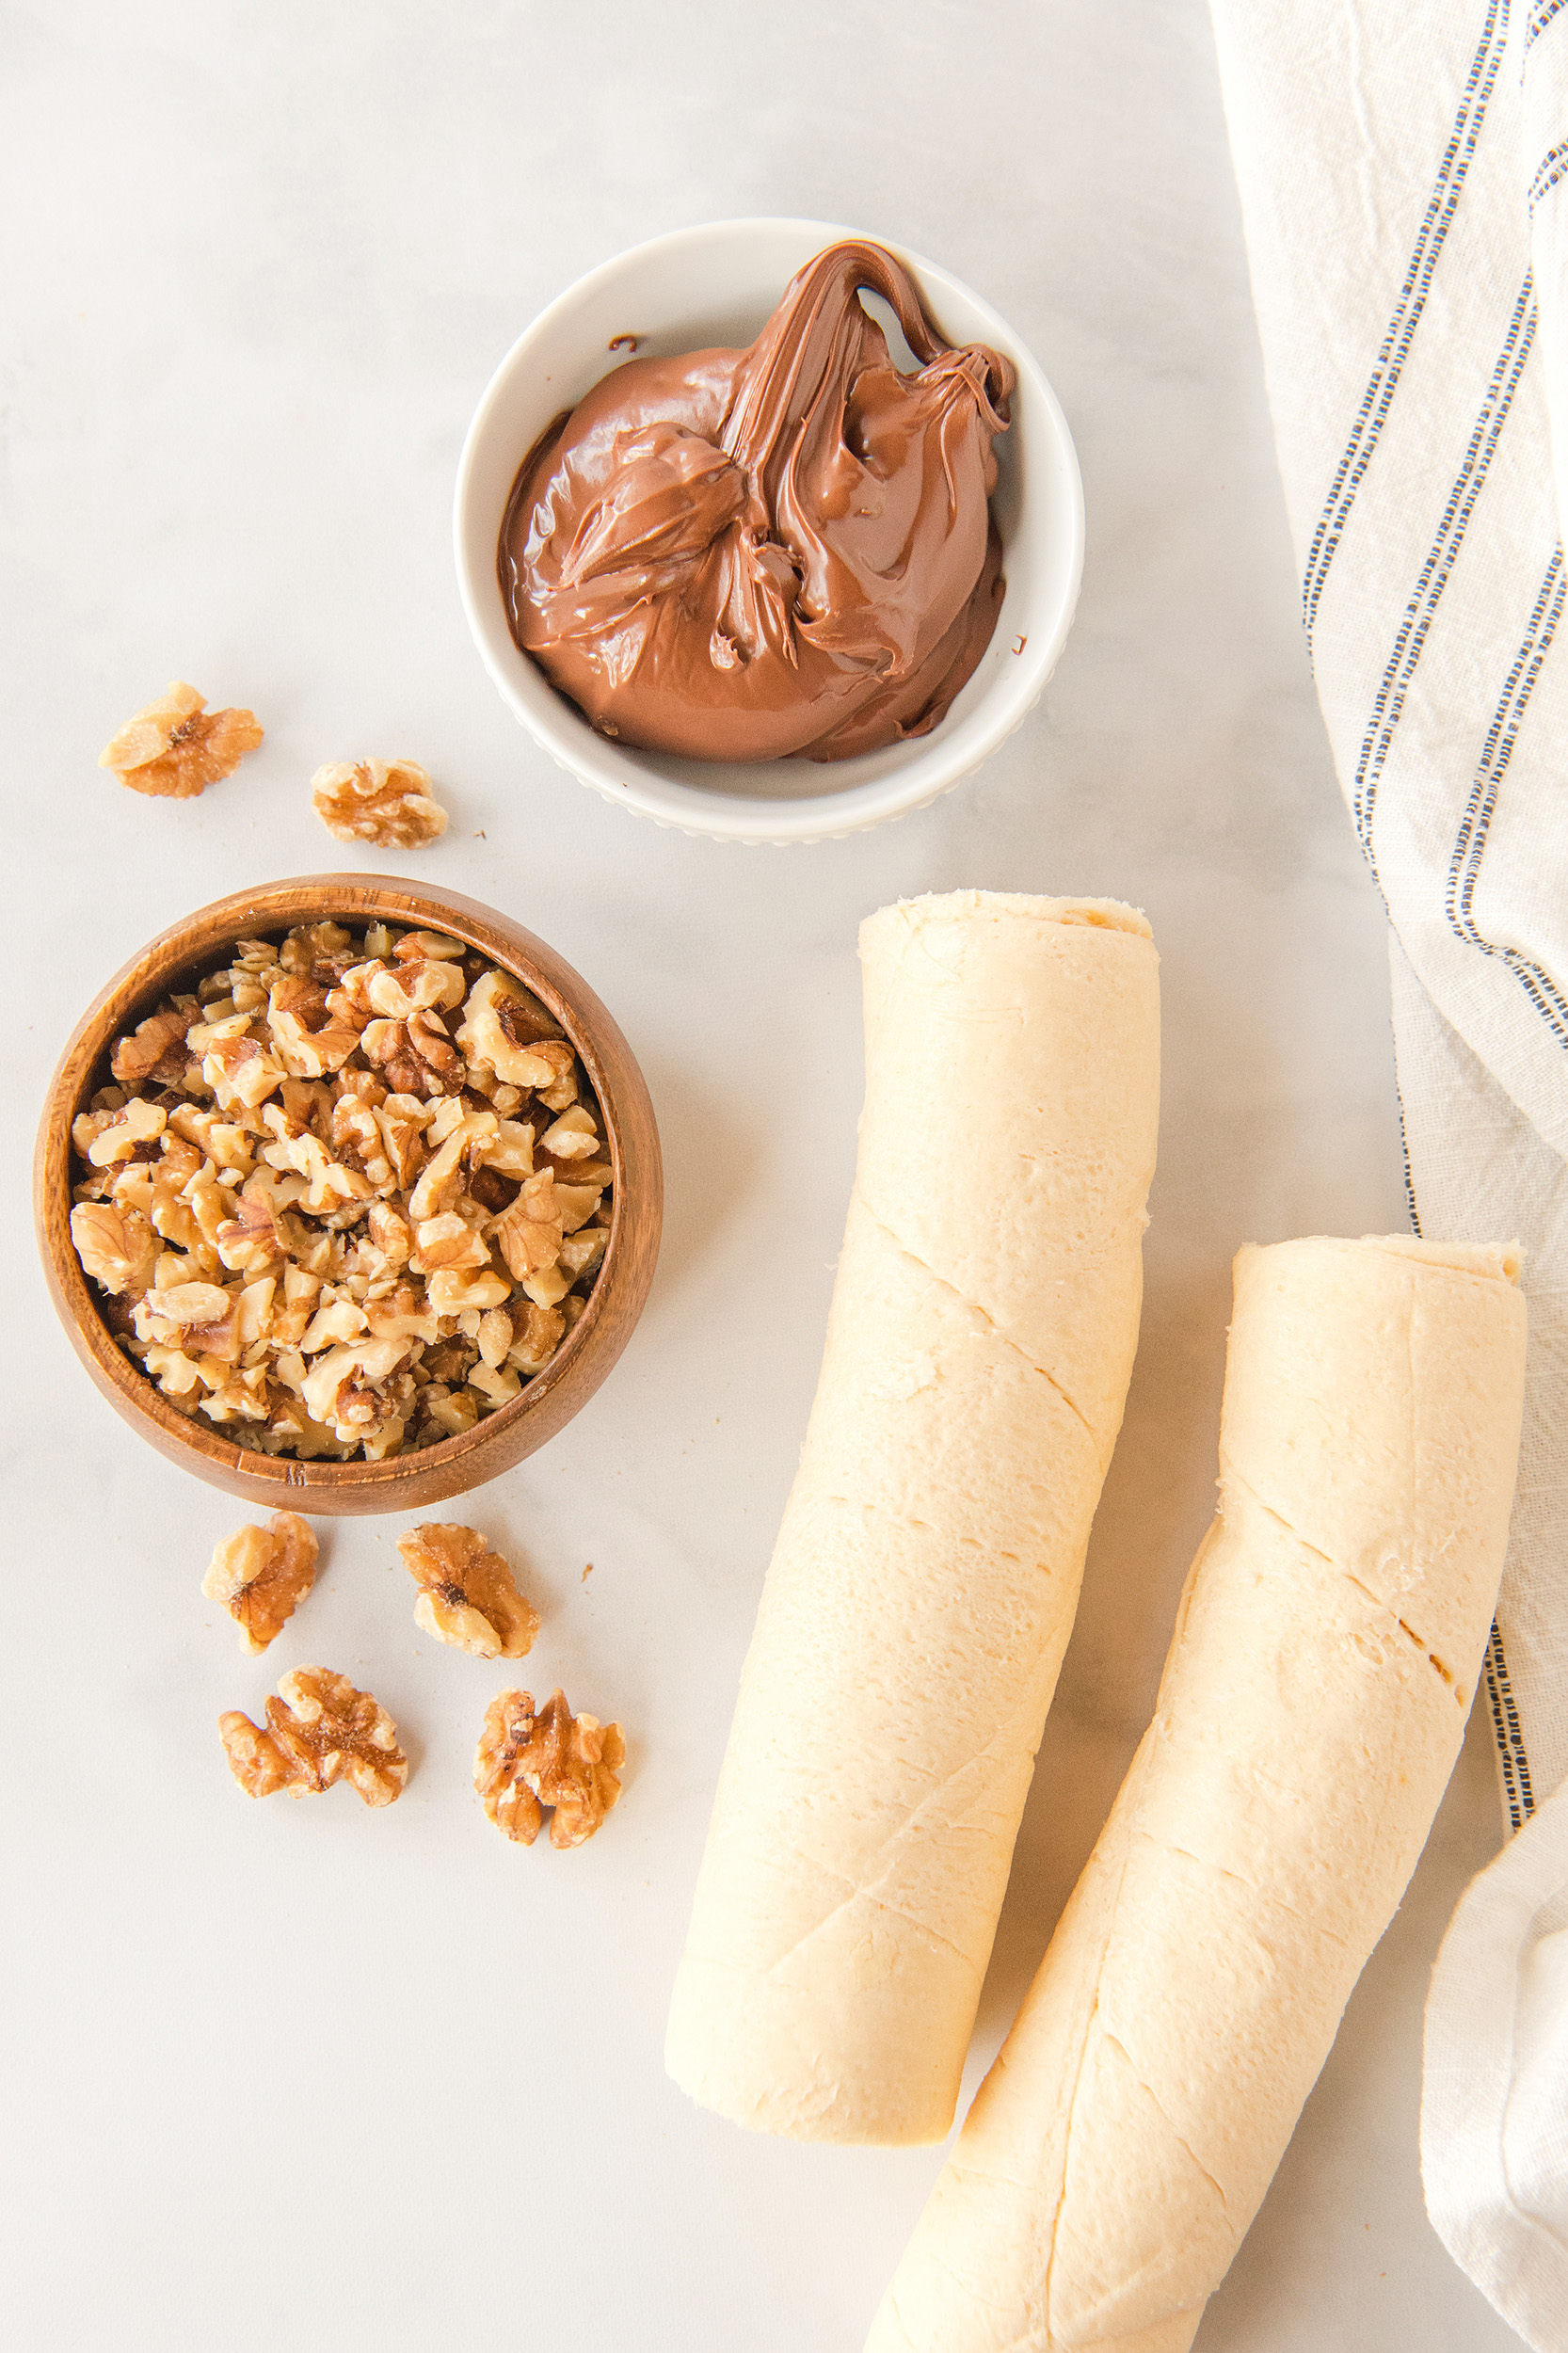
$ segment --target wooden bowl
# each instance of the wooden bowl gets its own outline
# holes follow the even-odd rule
[[[646,1302],[655,1270],[662,1225],[663,1170],[656,1124],[646,1084],[623,1034],[596,995],[567,963],[528,930],[491,909],[456,894],[431,894],[393,877],[321,873],[236,893],[186,917],[132,959],[101,991],[73,1032],[53,1080],[39,1133],[34,1168],[35,1222],[49,1289],[67,1332],[96,1386],[127,1422],[169,1461],[256,1506],[322,1516],[424,1509],[488,1481],[545,1445],[587,1401],[614,1367]],[[585,1067],[604,1117],[614,1175],[611,1237],[585,1310],[546,1368],[514,1399],[462,1434],[419,1450],[376,1462],[304,1461],[241,1449],[210,1424],[180,1413],[114,1341],[71,1241],[72,1123],[99,1086],[109,1082],[108,1057],[114,1041],[177,987],[221,965],[235,941],[328,918],[358,924],[378,919],[458,938],[521,981],[555,1016]]]

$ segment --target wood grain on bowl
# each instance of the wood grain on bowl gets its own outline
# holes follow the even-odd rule
[[[422,1509],[480,1484],[525,1458],[557,1433],[598,1389],[625,1346],[648,1294],[657,1260],[663,1210],[662,1160],[652,1106],[640,1070],[622,1032],[598,997],[568,965],[535,935],[499,912],[455,893],[433,893],[392,877],[325,874],[296,878],[230,895],[173,925],[127,964],[94,999],[66,1048],[47,1096],[34,1157],[35,1227],[51,1295],[72,1344],[100,1392],[143,1437],[172,1463],[255,1505],[331,1516]],[[107,1078],[112,1043],[173,990],[212,969],[234,942],[330,917],[352,925],[380,920],[440,932],[475,949],[534,991],[554,1016],[581,1059],[603,1113],[614,1176],[611,1236],[585,1310],[546,1367],[511,1401],[459,1436],[376,1462],[307,1461],[242,1449],[211,1425],[180,1413],[117,1343],[71,1241],[72,1120]]]

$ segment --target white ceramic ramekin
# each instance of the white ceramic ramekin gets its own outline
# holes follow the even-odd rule
[[[670,233],[626,251],[579,280],[533,321],[499,366],[471,423],[458,469],[455,508],[456,568],[465,610],[485,664],[504,702],[560,766],[613,801],[686,833],[747,842],[810,841],[845,835],[929,804],[970,773],[1015,730],[1038,699],[1066,638],[1079,591],[1083,552],[1083,496],[1072,440],[1059,403],[1033,357],[998,313],[949,273],[888,239],[876,239],[912,269],[936,328],[953,344],[983,342],[1007,355],[1018,373],[1011,429],[998,440],[999,480],[993,506],[1004,544],[1005,597],[995,634],[975,674],[932,734],[843,761],[701,762],[628,747],[600,737],[512,641],[498,579],[496,543],[519,464],[547,424],[634,349],[639,356],[670,356],[707,345],[744,346],[754,339],[797,269],[827,244],[868,233],[813,220],[764,217],[714,223]]]

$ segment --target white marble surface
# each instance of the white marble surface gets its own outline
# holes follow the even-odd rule
[[[690,2107],[661,2073],[662,2018],[741,1654],[809,1399],[850,1170],[859,1082],[855,924],[888,896],[962,884],[1114,893],[1147,906],[1164,959],[1167,1093],[1140,1361],[984,2002],[970,2077],[990,2058],[1145,1716],[1178,1582],[1209,1505],[1230,1253],[1241,1239],[1399,1226],[1403,1213],[1381,912],[1336,797],[1304,661],[1205,12],[1199,2],[798,0],[789,10],[394,0],[327,11],[299,0],[14,0],[7,9],[4,756],[14,983],[3,1049],[20,1128],[7,1224],[6,1513],[4,2276],[13,2342],[61,2353],[255,2353],[298,2337],[392,2353],[539,2335],[656,2353],[853,2353],[940,2154],[836,2153],[750,2139]],[[609,1000],[647,1066],[667,1149],[670,1219],[656,1294],[614,1382],[554,1446],[471,1501],[472,1517],[520,1554],[547,1622],[530,1668],[630,1728],[634,1764],[621,1811],[581,1853],[506,1849],[478,1815],[466,1767],[493,1673],[419,1636],[386,1522],[331,1529],[319,1588],[272,1659],[248,1661],[197,1582],[235,1506],[159,1463],[98,1402],[55,1326],[30,1251],[21,1166],[40,1091],[71,1019],[105,973],[169,919],[244,882],[342,863],[311,814],[304,780],[321,760],[408,751],[440,776],[456,818],[418,871],[509,909],[557,944]],[[1042,709],[981,776],[929,813],[808,852],[739,852],[656,832],[570,786],[513,728],[464,634],[449,560],[449,487],[465,420],[495,360],[536,307],[596,260],[658,228],[762,209],[854,220],[944,260],[1030,338],[1068,408],[1086,479],[1090,554],[1078,628]],[[1368,1970],[1272,2192],[1199,2334],[1200,2353],[1487,2353],[1514,2342],[1446,2258],[1422,2217],[1415,2134],[1425,1975],[1449,1906],[1497,1837],[1488,1756],[1474,1737],[1407,1904]],[[302,1656],[342,1665],[392,1707],[418,1764],[403,1803],[247,1806],[224,1773],[213,1722]],[[238,776],[187,806],[123,794],[93,764],[114,725],[176,673],[262,713],[267,743]]]

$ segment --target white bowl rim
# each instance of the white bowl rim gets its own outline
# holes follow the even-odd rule
[[[454,496],[454,540],[460,600],[486,669],[510,711],[559,766],[615,803],[689,834],[752,844],[810,842],[859,831],[927,805],[976,769],[1032,711],[1061,655],[1076,612],[1084,558],[1085,522],[1081,477],[1070,428],[1057,395],[1032,353],[994,307],[949,271],[889,237],[805,216],[765,214],[692,224],[625,248],[570,283],[523,328],[493,373],[472,418],[459,458]],[[540,678],[541,688],[562,705],[558,727],[523,702],[509,666],[517,652],[508,630],[504,653],[493,640],[493,622],[486,601],[494,579],[493,557],[482,583],[470,564],[466,525],[474,469],[487,426],[528,348],[560,318],[624,272],[628,264],[670,252],[744,239],[760,232],[797,232],[824,245],[851,239],[881,245],[907,266],[920,282],[955,296],[971,309],[1028,382],[1053,445],[1051,454],[1068,493],[1060,523],[1068,552],[1064,591],[1045,631],[1032,631],[1030,659],[1012,677],[1008,689],[952,735],[920,738],[910,762],[886,776],[840,791],[784,798],[711,791],[617,766],[616,751]]]

